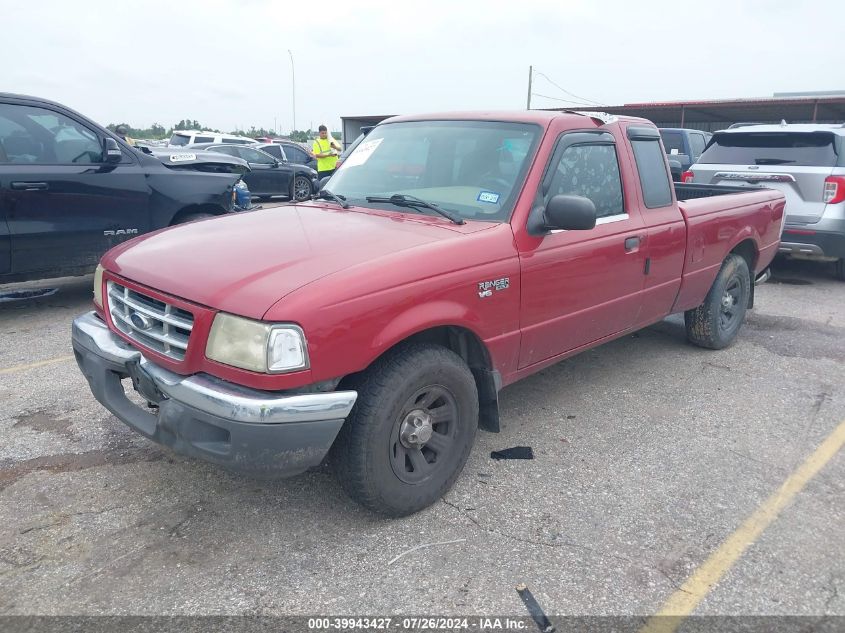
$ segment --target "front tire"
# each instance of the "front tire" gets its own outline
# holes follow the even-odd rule
[[[438,345],[411,344],[399,348],[380,360],[364,373],[358,382],[358,400],[332,447],[332,460],[336,474],[342,486],[352,498],[374,512],[394,517],[412,514],[434,503],[450,489],[462,470],[470,453],[478,424],[478,394],[472,373],[462,359],[453,352]]]
[[[694,309],[685,312],[685,322],[687,337],[690,342],[698,346],[711,349],[723,349],[733,343],[745,318],[751,290],[751,279],[748,265],[745,259],[735,254],[730,254],[725,260],[715,280],[702,305]]]
[[[291,185],[291,199],[300,202],[310,199],[313,193],[313,189],[310,180],[306,177],[298,174],[294,179]]]

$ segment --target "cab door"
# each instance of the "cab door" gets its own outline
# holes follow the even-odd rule
[[[0,276],[9,273],[11,264],[11,241],[8,226],[5,215],[5,197],[2,180],[0,180]],[[0,155],[1,160],[3,155]]]
[[[623,187],[619,163],[628,157],[618,150],[614,135],[605,131],[577,131],[564,134],[559,138],[535,198],[534,207],[545,206],[554,194],[581,195],[593,201],[597,212],[597,224],[592,230],[553,231],[530,238],[521,235],[519,245],[522,274],[522,337],[519,364],[522,368],[565,353],[632,327],[637,321],[642,301],[646,240],[647,235],[632,187]]]
[[[0,161],[0,178],[11,249],[10,266],[11,274],[35,277],[60,273],[74,274],[94,267],[100,256],[111,247],[133,236],[149,230],[148,198],[149,190],[137,159],[126,150],[120,163],[104,163],[102,134],[93,127],[56,109],[20,102],[0,103],[0,141],[4,149],[5,161]]]

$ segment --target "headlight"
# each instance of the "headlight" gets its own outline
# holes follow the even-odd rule
[[[95,270],[94,277],[94,285],[93,289],[94,299],[94,303],[101,308],[103,307],[102,287],[103,277],[103,269],[102,265],[98,264]]]
[[[229,365],[261,373],[281,373],[308,368],[307,346],[303,332],[298,326],[286,324],[268,324],[224,313],[218,313],[213,322],[206,348],[206,356],[210,359]]]

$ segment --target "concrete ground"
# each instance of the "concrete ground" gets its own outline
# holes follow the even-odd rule
[[[845,417],[845,285],[822,266],[791,264],[779,266],[774,280],[758,288],[757,303],[733,348],[714,353],[687,345],[681,320],[677,317],[557,365],[501,392],[503,433],[480,433],[463,475],[443,501],[414,516],[396,521],[376,517],[350,502],[326,469],[281,482],[256,482],[168,452],[130,431],[95,401],[70,355],[70,319],[89,308],[91,279],[62,281],[55,295],[0,306],[0,614],[527,614],[514,586],[524,582],[548,614],[647,614],[655,612],[698,566],[763,502]],[[839,452],[741,557],[697,608],[695,614],[845,614],[845,454]],[[534,447],[533,461],[492,461],[490,451],[521,445]]]

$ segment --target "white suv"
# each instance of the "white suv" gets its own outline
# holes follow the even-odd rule
[[[698,160],[683,177],[683,181],[707,184],[724,184],[777,189],[786,195],[785,220],[781,240],[780,252],[789,257],[834,262],[838,279],[845,280],[845,127],[841,124],[784,124],[777,125],[756,125],[717,131]]]
[[[174,131],[169,141],[169,147],[179,147],[196,143],[216,143],[239,144],[254,144],[258,142],[253,139],[246,137],[207,131],[189,130],[182,130],[178,131]]]

